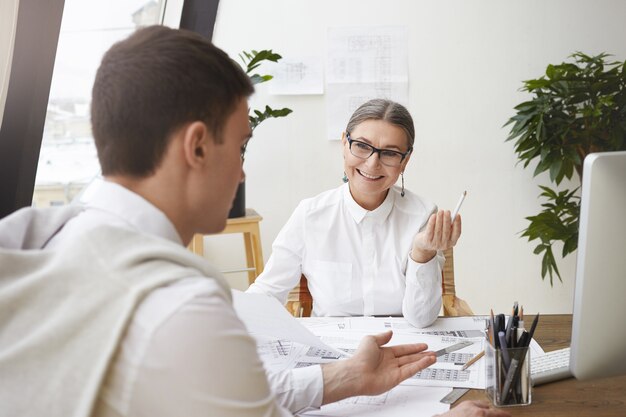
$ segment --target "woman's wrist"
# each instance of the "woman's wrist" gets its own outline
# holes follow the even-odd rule
[[[417,248],[413,248],[411,251],[410,256],[413,261],[419,263],[426,263],[433,259],[436,256],[437,252],[436,250],[425,250]]]

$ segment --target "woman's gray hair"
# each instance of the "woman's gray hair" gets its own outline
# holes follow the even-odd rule
[[[346,132],[350,133],[361,123],[367,120],[383,120],[393,125],[400,127],[406,134],[411,149],[413,147],[415,135],[415,130],[413,120],[407,109],[401,104],[385,99],[372,99],[358,107],[352,115],[346,127]]]

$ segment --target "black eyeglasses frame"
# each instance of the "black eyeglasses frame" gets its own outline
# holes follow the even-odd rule
[[[377,153],[380,161],[383,165],[393,167],[397,167],[394,165],[389,165],[383,162],[381,158],[381,152],[390,152],[401,155],[400,163],[397,165],[400,166],[404,160],[413,150],[412,146],[404,153],[397,151],[389,149],[380,149],[375,147],[368,143],[362,141],[356,140],[351,138],[349,132],[346,132],[346,138],[348,142],[350,151],[352,155],[358,158],[363,159],[367,159],[375,153]],[[363,158],[352,153],[352,143],[356,143],[364,145],[372,149],[372,151],[369,156]]]

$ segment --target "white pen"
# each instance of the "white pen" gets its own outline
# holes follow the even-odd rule
[[[454,222],[455,219],[466,196],[467,195],[467,191],[463,191],[459,200],[451,216],[451,222]]]

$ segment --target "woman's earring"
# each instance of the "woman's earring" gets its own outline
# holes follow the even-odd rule
[[[349,181],[347,176],[345,172],[344,173],[342,180],[345,184],[346,183]]]
[[[401,190],[401,197],[404,197],[405,195],[404,185],[404,181],[403,172],[401,174],[401,178],[402,182],[401,180],[402,185]]]

